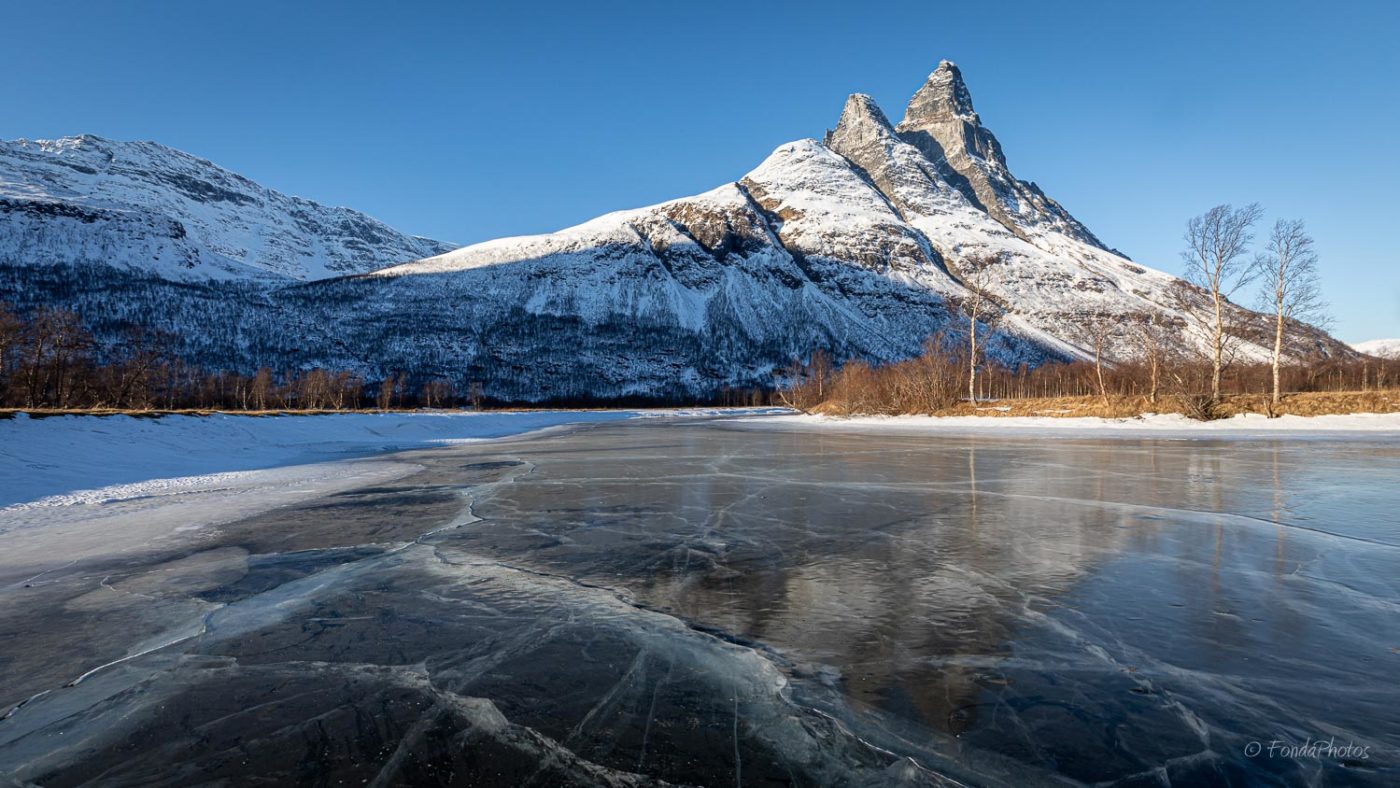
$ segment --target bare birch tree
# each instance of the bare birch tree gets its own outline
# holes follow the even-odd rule
[[[1315,324],[1325,321],[1326,305],[1322,298],[1317,270],[1318,259],[1311,236],[1307,233],[1301,220],[1280,219],[1274,224],[1266,249],[1254,259],[1255,274],[1261,279],[1260,303],[1261,311],[1267,309],[1273,316],[1272,381],[1272,405],[1276,407],[1281,398],[1280,377],[1285,329],[1288,322],[1297,321]]]
[[[968,398],[971,403],[977,403],[976,389],[977,371],[981,357],[985,352],[986,339],[979,344],[978,335],[979,322],[990,331],[1001,316],[999,306],[991,299],[986,290],[991,278],[989,267],[999,261],[996,256],[984,257],[971,257],[966,260],[967,273],[962,277],[962,283],[969,293],[962,303],[963,310],[968,320]]]
[[[1108,395],[1104,371],[1105,356],[1121,335],[1123,327],[1116,315],[1100,312],[1091,312],[1074,326],[1074,339],[1082,343],[1091,351],[1097,388],[1102,401],[1108,404]]]
[[[781,383],[776,390],[779,401],[785,406],[807,414],[812,408],[826,401],[834,367],[830,355],[825,351],[820,349],[813,352],[809,362],[804,364],[795,358],[784,370],[781,377]]]
[[[386,411],[393,407],[396,388],[398,384],[393,373],[384,378],[381,382],[379,386],[376,398],[376,404],[379,410]]]
[[[1158,313],[1152,312],[1132,316],[1128,333],[1128,337],[1138,358],[1146,367],[1149,375],[1148,386],[1148,402],[1153,405],[1157,404],[1162,371],[1164,367],[1171,359],[1175,351],[1172,332],[1164,317]]]
[[[1205,291],[1209,301],[1208,323],[1210,355],[1212,366],[1211,399],[1218,402],[1221,392],[1221,379],[1229,338],[1227,323],[1229,298],[1232,293],[1252,279],[1255,269],[1244,257],[1253,238],[1252,229],[1262,215],[1262,208],[1256,203],[1236,209],[1229,205],[1219,205],[1190,220],[1184,238],[1189,247],[1182,255],[1186,263],[1184,279]]]

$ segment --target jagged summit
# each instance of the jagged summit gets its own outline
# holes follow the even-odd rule
[[[852,93],[848,98],[835,129],[828,130],[823,141],[827,147],[835,148],[856,140],[869,140],[895,137],[893,126],[873,98],[868,95],[860,93]]]
[[[853,93],[848,97],[838,124],[847,123],[861,123],[868,122],[893,131],[893,126],[873,98],[867,94],[859,93]]]
[[[1107,249],[1092,233],[1034,184],[1016,179],[1009,170],[1000,143],[973,109],[971,97],[958,67],[945,59],[911,99],[896,131],[901,138],[918,148],[966,198],[1017,235],[1031,242],[1046,242],[1045,233],[1052,232],[1103,249]]]
[[[897,128],[872,98],[859,92],[848,96],[836,125],[821,138],[785,143],[740,181],[694,197],[605,216],[546,236],[488,242],[376,273],[404,293],[450,281],[462,289],[499,291],[519,279],[517,300],[535,313],[595,320],[606,315],[653,325],[679,325],[708,338],[724,337],[724,354],[742,337],[744,346],[782,347],[769,358],[804,354],[803,344],[821,335],[837,357],[896,358],[908,355],[934,325],[955,332],[966,318],[953,318],[973,287],[993,297],[1006,313],[998,334],[1007,343],[994,354],[1003,359],[1084,355],[1073,340],[1086,315],[1109,314],[1127,322],[1155,315],[1180,330],[1183,345],[1197,341],[1190,326],[1172,313],[1174,279],[1103,248],[1092,234],[1038,188],[1011,175],[996,139],[981,123],[959,69],[945,60],[918,91]]]
[[[950,120],[956,118],[977,125],[981,123],[973,107],[972,99],[958,67],[951,61],[943,59],[908,103],[904,121],[910,123],[921,123]]]
[[[1032,184],[1011,175],[996,139],[980,120],[958,67],[945,60],[918,90],[897,127],[864,93],[848,96],[837,124],[824,137],[783,144],[743,178],[698,195],[605,215],[555,233],[490,241],[459,249],[400,234],[362,214],[282,195],[197,158],[151,143],[116,142],[89,136],[46,142],[0,143],[0,299],[25,310],[55,305],[102,316],[103,342],[120,342],[124,325],[155,326],[176,341],[180,358],[213,369],[338,369],[376,380],[390,374],[418,382],[448,377],[462,390],[479,382],[491,396],[521,400],[642,395],[688,397],[737,386],[771,385],[775,371],[822,348],[838,360],[891,361],[917,355],[932,336],[955,342],[967,326],[966,304],[974,291],[992,298],[1001,319],[987,335],[989,356],[1012,366],[1088,355],[1076,340],[1089,315],[1125,323],[1155,319],[1182,346],[1199,346],[1204,332],[1177,308],[1180,281],[1103,248],[1088,230]],[[1351,353],[1326,335],[1298,326],[1286,339],[1287,353]],[[1240,352],[1265,358],[1270,349],[1245,344]],[[1132,345],[1119,343],[1110,356],[1132,355]],[[1229,304],[1241,321],[1259,318]]]

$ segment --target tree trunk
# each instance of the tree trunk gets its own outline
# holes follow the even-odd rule
[[[1213,343],[1213,359],[1211,396],[1213,401],[1218,402],[1221,398],[1221,375],[1223,363],[1224,330],[1223,323],[1223,313],[1220,294],[1217,290],[1214,294],[1215,321]]]
[[[976,320],[974,316],[970,323],[970,331],[969,380],[968,385],[969,401],[974,404],[977,402],[976,393],[976,360],[977,354],[976,331]]]
[[[1102,368],[1102,349],[1100,344],[1095,350],[1095,368],[1098,386],[1101,398],[1105,405],[1108,403],[1108,398]]]
[[[1275,338],[1272,362],[1272,404],[1276,407],[1280,400],[1280,380],[1281,352],[1284,333],[1284,319],[1282,309],[1277,314]]]

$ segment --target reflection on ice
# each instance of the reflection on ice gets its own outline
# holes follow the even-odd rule
[[[0,725],[0,771],[37,784],[193,782],[243,779],[400,784],[644,784],[654,779],[707,784],[886,784],[1112,782],[1151,784],[1264,780],[1387,783],[1395,780],[1400,734],[1393,677],[1400,666],[1400,492],[1374,483],[1400,467],[1397,444],[983,439],[742,432],[707,423],[605,425],[582,431],[403,455],[415,475],[383,474],[385,481],[253,515],[180,542],[143,543],[54,565],[39,583],[11,588],[0,614],[8,637],[6,707],[33,698]],[[1366,759],[1249,757],[1249,742],[1313,738],[1368,747]]]

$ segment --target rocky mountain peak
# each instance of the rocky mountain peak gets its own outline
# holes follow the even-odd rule
[[[922,85],[896,129],[869,95],[852,94],[826,140],[804,139],[784,144],[744,178],[703,194],[607,215],[557,233],[489,241],[449,252],[449,245],[401,234],[363,214],[282,194],[191,155],[158,145],[85,136],[49,141],[0,142],[0,299],[26,311],[49,305],[101,316],[103,347],[125,342],[125,325],[148,325],[168,334],[180,359],[212,369],[345,369],[372,381],[392,373],[418,382],[447,375],[462,389],[474,381],[501,399],[695,395],[771,383],[774,370],[821,347],[838,360],[892,361],[918,354],[930,336],[956,337],[967,325],[968,276],[1008,314],[985,349],[1008,366],[1088,355],[1074,345],[1085,315],[1113,315],[1122,324],[1159,314],[1183,348],[1196,346],[1199,331],[1173,308],[1178,280],[1109,251],[1052,199],[1007,170],[996,140],[977,117],[960,72],[945,60]],[[1287,352],[1351,353],[1322,334],[1290,328]],[[1240,352],[1266,359],[1270,349],[1251,344]],[[1257,319],[1231,304],[1240,321]]]
[[[1018,236],[1029,240],[1048,230],[1100,248],[1107,248],[1072,216],[1033,184],[1016,179],[1009,170],[1000,143],[974,111],[971,97],[958,66],[944,59],[910,100],[903,118],[896,128],[899,138],[915,147],[937,167],[945,180],[960,191],[968,200]]]
[[[849,96],[844,107],[836,128],[828,131],[824,139],[826,146],[835,150],[839,150],[860,146],[866,143],[895,137],[893,127],[873,98],[865,94],[855,93]]]
[[[970,93],[957,66],[951,61],[943,60],[929,76],[924,84],[909,101],[902,125],[922,124],[957,120],[976,125],[981,125],[973,106]]]

